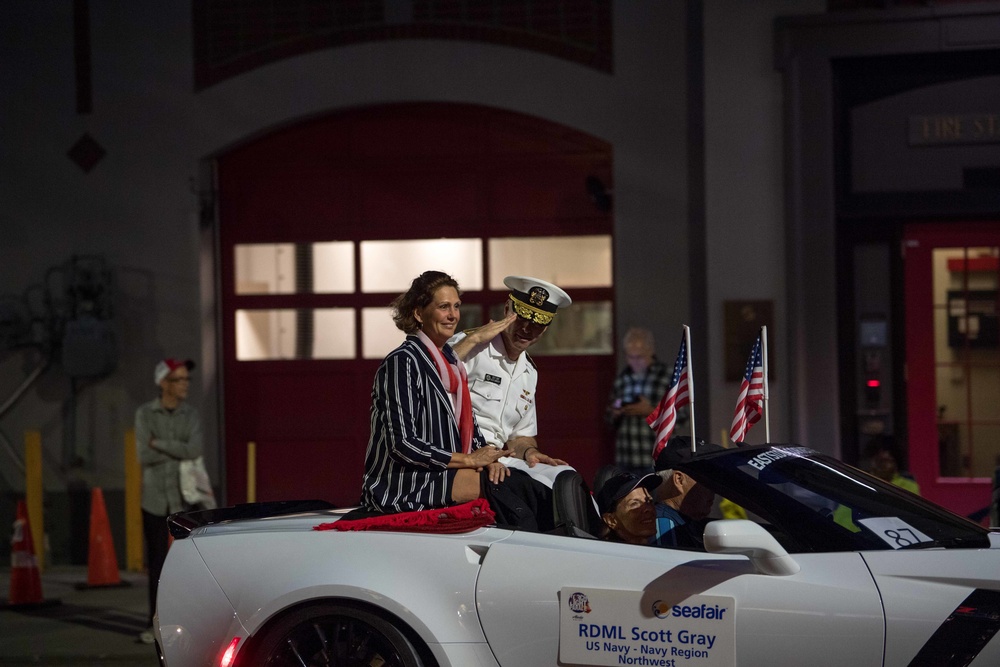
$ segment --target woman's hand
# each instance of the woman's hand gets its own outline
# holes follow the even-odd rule
[[[463,453],[453,453],[449,468],[472,468],[479,471],[497,462],[498,459],[504,456],[510,456],[511,454],[508,450],[504,450],[491,446],[484,446],[467,454]]]
[[[510,451],[501,449],[488,445],[475,450],[468,454],[462,453],[453,453],[448,468],[459,468],[456,473],[452,490],[452,499],[457,503],[467,502],[476,498],[482,497],[481,486],[481,470],[487,469],[490,482],[495,484],[505,481],[510,475],[510,471],[502,464],[497,461],[498,458],[511,455]]]

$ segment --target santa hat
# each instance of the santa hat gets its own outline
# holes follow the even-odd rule
[[[154,373],[155,384],[159,386],[163,379],[179,368],[185,367],[190,371],[195,368],[195,364],[191,359],[183,360],[172,358],[167,358],[157,362]]]

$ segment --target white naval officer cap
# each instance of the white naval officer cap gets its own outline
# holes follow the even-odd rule
[[[569,295],[556,285],[540,279],[521,276],[508,276],[504,278],[504,283],[511,291],[509,296],[513,303],[514,311],[518,316],[543,325],[549,325],[556,314],[558,308],[571,305],[572,301]]]

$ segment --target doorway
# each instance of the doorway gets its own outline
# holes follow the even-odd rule
[[[485,323],[507,296],[502,281],[506,274],[534,275],[565,287],[575,301],[531,354],[539,369],[539,440],[547,452],[570,461],[588,478],[612,456],[603,422],[604,401],[614,375],[612,214],[589,197],[585,183],[595,180],[611,185],[611,148],[606,142],[539,118],[473,105],[427,103],[391,105],[342,112],[279,129],[218,158],[224,426],[228,503],[245,502],[252,484],[256,501],[320,497],[343,506],[357,504],[368,435],[371,382],[380,361],[404,336],[392,326],[388,305],[418,273],[431,268],[451,273],[463,288],[463,328]]]
[[[1000,225],[986,223],[907,225],[903,241],[904,248],[907,396],[910,467],[921,488],[922,495],[958,513],[978,517],[990,503],[992,479],[1000,462],[1000,299]]]

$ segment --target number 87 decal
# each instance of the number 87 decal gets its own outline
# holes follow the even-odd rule
[[[862,519],[857,522],[878,536],[892,548],[897,549],[920,543],[934,541],[930,537],[911,526],[900,518],[894,517],[880,517],[876,518]]]

